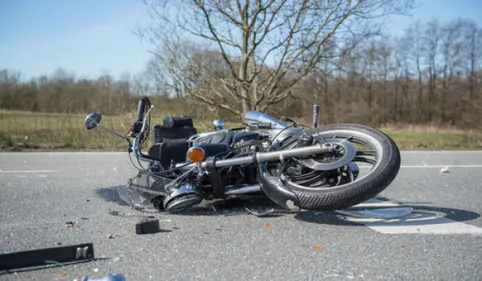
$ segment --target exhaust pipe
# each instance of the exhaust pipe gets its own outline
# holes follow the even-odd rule
[[[255,184],[257,185],[252,185],[239,188],[226,191],[225,194],[228,195],[240,195],[244,194],[260,192],[261,190],[261,188],[259,184]]]

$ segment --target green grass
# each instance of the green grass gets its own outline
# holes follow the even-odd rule
[[[79,149],[95,149],[122,150],[127,148],[127,142],[99,128],[87,131],[84,127],[84,120],[87,114],[64,114],[0,110],[0,149],[5,150],[38,149],[66,149],[70,150]],[[106,127],[116,132],[123,134],[127,133],[135,117],[135,113],[121,116],[102,116],[101,124]],[[199,132],[208,131],[208,126],[210,122],[203,122],[194,120],[195,125]],[[160,117],[154,117],[150,120],[152,124],[163,124]],[[227,123],[228,127],[233,124]]]
[[[0,110],[0,150],[48,149],[64,149],[68,150],[91,149],[125,150],[127,142],[100,129],[96,129],[89,131],[85,130],[83,123],[86,115],[80,114],[54,114],[33,112]],[[391,136],[401,149],[437,149],[441,150],[454,149],[482,149],[482,132],[474,132],[454,130],[441,130],[431,127],[410,128],[380,128]],[[117,132],[126,133],[135,117],[134,114],[119,116],[103,116],[102,124],[107,127]],[[199,131],[208,131],[211,121],[203,122],[195,119],[195,125]],[[162,123],[161,117],[157,116],[152,118],[152,123]],[[227,123],[227,127],[240,125]]]

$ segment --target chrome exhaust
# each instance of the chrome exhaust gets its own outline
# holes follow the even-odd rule
[[[254,184],[256,185],[245,186],[240,188],[228,190],[224,193],[227,195],[239,195],[251,193],[256,193],[261,191],[261,188],[259,184]]]

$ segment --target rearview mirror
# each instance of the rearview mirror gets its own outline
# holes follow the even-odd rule
[[[85,118],[84,123],[86,129],[89,130],[96,128],[97,126],[100,122],[102,118],[101,113],[99,112],[92,112]]]

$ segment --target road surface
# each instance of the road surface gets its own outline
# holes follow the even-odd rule
[[[373,218],[359,218],[334,212],[319,212],[279,213],[271,217],[257,217],[245,211],[243,204],[258,204],[264,201],[217,204],[216,212],[206,204],[184,214],[144,213],[132,209],[120,201],[115,189],[136,174],[125,153],[0,153],[0,252],[11,252],[92,242],[98,261],[15,273],[0,273],[0,280],[80,280],[82,276],[100,276],[109,272],[122,273],[127,280],[391,280],[482,280],[482,152],[402,152],[402,168],[397,178],[387,190],[365,204],[368,208],[372,206],[384,206],[393,211],[400,207],[413,209],[413,213],[400,220],[379,221]],[[136,235],[132,227],[141,216],[152,215],[159,219],[163,232],[149,235]],[[66,227],[66,221],[75,221],[74,227]],[[448,165],[449,173],[440,172]]]

